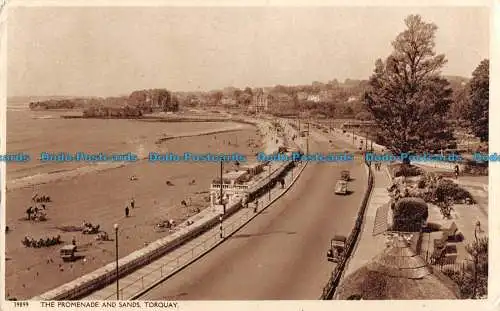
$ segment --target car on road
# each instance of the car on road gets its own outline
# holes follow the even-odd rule
[[[327,254],[327,259],[328,261],[338,263],[342,258],[344,254],[346,243],[346,237],[341,235],[335,235],[333,239],[331,239],[329,251],[328,249]]]
[[[341,195],[345,195],[348,194],[348,182],[344,180],[338,180],[335,187],[335,194]]]
[[[348,170],[345,170],[341,171],[341,179],[347,181],[351,180],[350,179],[350,171]]]

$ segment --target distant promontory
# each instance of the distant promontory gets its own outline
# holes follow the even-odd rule
[[[134,91],[128,96],[100,98],[86,98],[64,99],[56,100],[52,99],[43,101],[36,101],[29,104],[30,109],[35,110],[57,110],[76,109],[83,110],[83,118],[136,118],[140,117],[144,114],[160,111],[167,112],[174,112],[179,110],[179,101],[175,95],[165,89],[149,89]]]

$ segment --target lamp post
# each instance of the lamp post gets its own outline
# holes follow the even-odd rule
[[[272,192],[271,181],[270,177],[271,175],[271,163],[269,163],[268,172],[269,188],[269,203],[271,200],[271,190]]]
[[[225,204],[223,204],[223,162],[221,158],[220,165],[220,205],[224,206],[223,207],[223,212],[225,215]]]
[[[307,143],[306,150],[307,150],[306,152],[309,156],[309,141],[310,125],[310,120],[308,120],[307,127]]]
[[[475,299],[477,296],[477,285],[478,277],[477,273],[478,265],[478,259],[479,255],[478,250],[479,245],[478,236],[478,231],[479,233],[481,229],[480,226],[480,221],[477,221],[475,225],[474,235],[475,239],[475,246],[472,252],[474,257],[474,283],[473,294],[472,298]]]
[[[354,130],[354,126],[353,123],[349,123],[351,124],[352,138],[353,142],[352,142],[354,146],[355,144]]]
[[[366,130],[365,131],[365,152],[367,152],[368,148],[368,142],[367,144],[368,140],[368,136],[367,136],[368,134]]]
[[[219,219],[220,225],[219,223],[220,233],[220,237],[222,240],[223,236],[223,215],[221,214],[219,215]]]
[[[116,262],[116,299],[119,300],[119,270],[118,261],[119,257],[118,250],[118,228],[119,228],[118,224],[114,224],[115,236],[115,254],[116,254],[115,258]]]

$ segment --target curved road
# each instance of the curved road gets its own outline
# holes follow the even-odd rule
[[[326,252],[331,239],[335,233],[348,235],[353,227],[355,220],[367,183],[367,178],[364,166],[358,161],[342,163],[310,163],[290,191],[261,214],[222,244],[197,261],[147,293],[138,299],[145,300],[292,300],[318,299],[335,265],[326,260]],[[349,169],[354,180],[349,184],[353,193],[348,196],[338,196],[333,193],[335,183],[343,169]],[[348,148],[343,142],[333,145],[324,141],[311,143],[310,153],[317,151],[327,152],[333,148],[343,151]]]

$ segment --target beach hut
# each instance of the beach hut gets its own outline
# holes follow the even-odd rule
[[[240,184],[246,181],[248,173],[247,171],[230,171],[230,172],[223,174],[222,178],[223,180],[223,184],[233,185],[238,184]],[[215,186],[220,184],[220,178],[214,178],[212,182]]]
[[[459,299],[459,288],[453,281],[438,271],[429,266],[422,257],[418,256],[410,246],[408,241],[400,235],[380,254],[372,259],[369,263],[354,272],[343,280],[337,289],[334,298],[336,300],[404,300]]]
[[[249,164],[242,166],[241,165],[241,169],[247,172],[250,176],[254,176],[264,171],[264,163],[251,163],[253,164]]]

